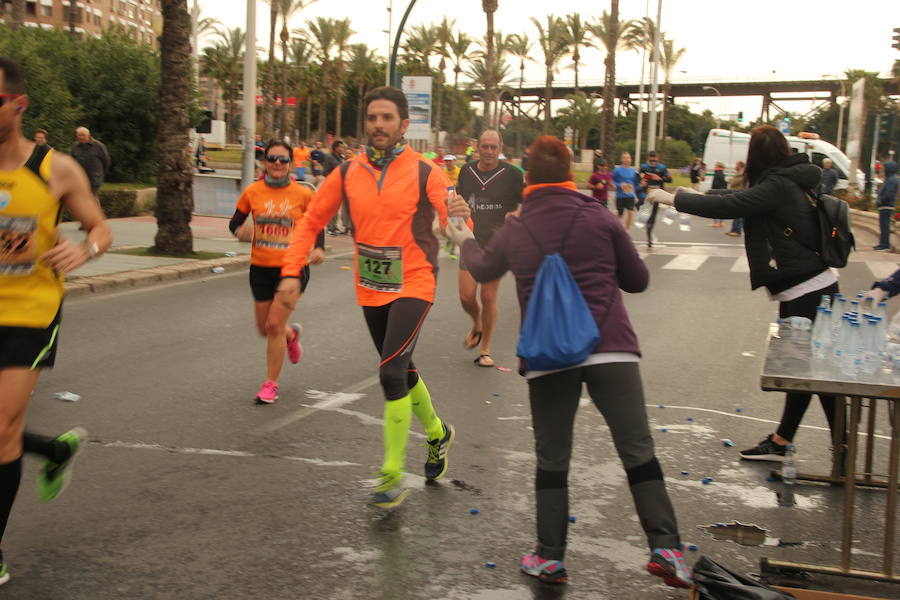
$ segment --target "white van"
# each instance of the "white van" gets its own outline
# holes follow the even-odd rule
[[[711,129],[708,135],[704,151],[703,160],[706,165],[706,179],[701,184],[701,191],[705,192],[711,188],[713,171],[717,162],[726,164],[725,175],[730,176],[735,173],[735,162],[746,161],[749,143],[750,134],[722,129]],[[786,136],[787,141],[795,151],[808,154],[812,163],[821,167],[824,158],[830,158],[839,177],[835,190],[848,187],[848,175],[850,168],[850,160],[838,148],[820,138],[816,133],[800,132],[797,136]],[[864,174],[857,170],[858,181],[865,181]]]

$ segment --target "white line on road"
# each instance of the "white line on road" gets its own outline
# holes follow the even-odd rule
[[[322,459],[268,454],[256,454],[243,451],[185,447],[174,447],[137,442],[90,440],[90,443],[105,447],[163,451],[171,453],[190,455],[203,455],[258,458],[274,458],[302,462],[319,466],[337,467],[344,466],[362,466],[357,463],[342,461],[326,461]]]
[[[736,259],[733,265],[730,270],[731,272],[740,273],[749,273],[749,266],[748,261],[746,255],[742,255],[742,256]]]
[[[867,261],[866,264],[877,280],[885,279],[895,272],[897,269],[897,264],[893,262]]]
[[[705,263],[709,256],[705,255],[678,255],[661,268],[663,269],[670,270],[697,270]]]
[[[263,425],[254,431],[258,434],[270,433],[309,416],[320,410],[332,410],[343,405],[354,402],[364,396],[361,392],[379,383],[379,377],[375,375],[354,384],[340,391],[333,393],[310,390],[306,394],[314,399],[321,400],[312,406],[306,406],[285,416]]]

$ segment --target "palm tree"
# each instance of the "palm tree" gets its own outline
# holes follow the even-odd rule
[[[235,138],[235,126],[236,104],[241,88],[245,32],[239,28],[217,31],[218,38],[213,46],[204,49],[204,54],[201,60],[201,73],[216,80],[217,84],[223,93],[223,99],[226,103],[228,112],[227,127],[228,140],[232,143]]]
[[[438,53],[440,44],[438,27],[431,25],[426,26],[421,24],[412,27],[403,45],[405,56],[410,72],[425,75],[433,75],[430,63],[430,58]]]
[[[486,42],[485,69],[488,75],[494,75],[494,14],[498,8],[498,0],[482,0],[482,7],[485,14],[487,23],[486,38]],[[494,96],[496,83],[495,81],[489,79],[484,82],[484,117],[485,123],[489,126],[493,122],[490,113],[490,104]]]
[[[307,20],[307,24],[316,57],[320,65],[322,77],[326,79],[330,78],[332,70],[331,63],[331,57],[335,42],[334,19],[318,17],[314,20]],[[320,88],[320,100],[318,114],[318,128],[320,141],[324,142],[327,129],[327,116],[326,116],[328,85],[323,84]]]
[[[546,72],[546,78],[544,100],[544,112],[543,133],[548,135],[550,128],[551,114],[552,87],[554,74],[558,69],[559,63],[568,51],[568,45],[565,38],[565,25],[561,18],[548,14],[546,27],[534,17],[530,17],[538,31],[538,43],[543,53]]]
[[[684,54],[686,50],[685,48],[676,49],[673,40],[664,38],[661,43],[660,48],[660,65],[664,72],[664,87],[663,104],[661,114],[661,129],[660,150],[664,155],[666,145],[667,127],[666,119],[668,100],[671,89],[670,77],[672,71]]]
[[[590,33],[589,26],[581,20],[581,15],[577,13],[573,13],[566,16],[566,40],[571,49],[571,53],[574,65],[575,80],[574,89],[574,93],[578,95],[579,89],[579,65],[581,58],[580,49],[594,47],[593,43],[588,37]]]
[[[155,211],[158,227],[154,243],[157,252],[174,255],[193,253],[192,233],[189,225],[193,208],[193,196],[192,191],[193,173],[189,156],[185,151],[189,144],[188,131],[189,125],[188,108],[190,104],[191,58],[191,22],[186,0],[162,0],[163,31],[160,40],[161,77],[160,82],[160,105],[167,108],[159,113],[158,136],[159,165],[157,175],[157,198]]]
[[[355,137],[360,140],[364,132],[363,126],[364,112],[364,98],[367,86],[374,81],[374,75],[378,66],[375,57],[375,51],[368,48],[366,44],[353,44],[349,49],[348,66],[348,71],[351,79],[356,86],[357,92],[357,105],[355,131]]]
[[[275,45],[275,38],[279,9],[279,0],[267,0],[270,6],[270,22],[268,52],[268,59],[263,74],[261,89],[263,98],[262,117],[262,136],[267,139],[273,136],[275,103],[274,98]]]
[[[446,15],[437,27],[437,33],[438,43],[436,51],[440,59],[438,67],[437,78],[434,95],[435,101],[435,107],[433,123],[435,134],[434,145],[438,146],[440,141],[441,121],[442,117],[445,77],[445,73],[447,65],[447,60],[450,56],[449,46],[453,41],[453,31],[456,25],[455,20],[448,20]]]
[[[529,39],[527,34],[511,34],[508,39],[508,52],[513,56],[519,59],[519,69],[520,73],[518,87],[518,94],[517,94],[519,110],[519,117],[524,114],[521,107],[522,90],[524,82],[524,72],[527,61],[535,61],[531,54],[533,44]]]
[[[26,7],[26,0],[12,0],[12,9],[10,19],[11,21],[10,25],[13,30],[17,29],[22,26],[23,26],[25,17]]]
[[[313,78],[311,74],[311,62],[313,58],[313,51],[309,41],[301,37],[293,37],[291,41],[288,53],[291,62],[292,84],[297,102],[295,109],[295,129],[301,132],[301,102],[306,100],[307,106],[306,114],[307,120],[307,126],[304,133],[304,137],[309,136],[309,122],[311,102],[315,92],[312,88]]]
[[[506,54],[508,54],[512,36],[505,36],[501,31],[495,31],[492,44],[494,51],[494,57],[492,63],[493,67],[489,73],[496,74],[505,69],[500,63],[504,63]],[[489,99],[491,109],[486,112],[493,117],[491,122],[485,122],[485,126],[489,128],[496,129],[499,123],[500,113],[498,105],[500,96],[499,85],[499,80],[492,79],[491,91],[491,96]],[[485,68],[487,68],[487,53],[488,39],[476,43],[485,50],[479,50],[473,53],[473,57],[480,58],[485,62]]]
[[[289,56],[289,48],[290,34],[288,28],[288,23],[293,16],[300,11],[306,8],[317,0],[270,0],[275,4],[277,1],[278,11],[282,20],[282,28],[280,33],[280,37],[282,52],[282,69],[281,94],[282,100],[281,105],[279,133],[282,138],[287,134],[287,118],[288,108],[287,104],[288,86]]]
[[[601,112],[598,106],[594,105],[594,100],[581,91],[567,97],[569,104],[558,111],[559,118],[565,125],[579,132],[578,147],[585,148],[589,131],[600,123]]]
[[[603,91],[603,117],[600,130],[601,146],[605,156],[609,157],[614,154],[615,144],[614,109],[616,94],[616,53],[620,50],[633,48],[636,41],[632,38],[621,34],[633,28],[633,20],[619,20],[618,5],[618,0],[611,0],[611,13],[604,11],[595,23],[589,25],[590,31],[602,45],[607,54],[605,61],[605,71]]]
[[[350,37],[356,33],[350,26],[350,18],[339,19],[334,21],[334,32],[335,54],[333,64],[333,90],[336,104],[335,115],[336,113],[335,137],[341,137],[342,131],[342,105],[345,68],[345,58],[348,50]]]
[[[452,57],[453,62],[454,80],[454,90],[458,90],[458,79],[459,75],[463,70],[462,63],[463,59],[467,56],[469,48],[474,41],[466,34],[461,32],[457,32],[456,37],[449,40],[446,46],[449,53]]]

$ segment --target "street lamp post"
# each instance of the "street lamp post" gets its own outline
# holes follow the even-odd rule
[[[721,101],[721,96],[720,92],[716,88],[712,86],[707,86],[705,85],[701,87],[704,90],[709,90],[714,91]],[[720,114],[716,113],[716,118],[717,124],[716,128],[719,129],[720,127]]]
[[[388,67],[390,84],[396,87],[400,87],[400,78],[398,77],[396,65],[400,41],[406,21],[412,9],[415,4],[416,0],[410,0],[409,4],[400,21],[396,34],[394,43],[390,54]]]
[[[253,181],[255,173],[256,100],[256,0],[246,0],[246,24],[243,81],[242,132],[243,133],[242,188],[246,188]]]
[[[845,103],[839,103],[839,117],[837,135],[835,145],[840,151],[841,147],[841,141],[843,130]],[[841,97],[846,98],[845,85],[843,79],[836,79],[840,85],[840,93]],[[831,74],[824,74],[822,78],[833,77]]]

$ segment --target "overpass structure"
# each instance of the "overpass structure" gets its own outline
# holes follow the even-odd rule
[[[841,82],[834,78],[765,79],[719,79],[700,77],[674,79],[670,81],[670,89],[666,101],[672,102],[679,97],[715,97],[716,93],[706,88],[713,87],[724,97],[752,96],[763,97],[760,120],[769,120],[770,106],[778,108],[777,101],[835,101],[842,93]],[[526,81],[522,84],[520,96],[517,83],[504,88],[500,100],[515,114],[521,105],[529,104],[540,112],[544,103],[545,83],[536,81]],[[639,81],[619,81],[616,87],[616,97],[620,111],[634,108],[639,99]],[[603,93],[603,80],[581,80],[578,90],[594,97],[601,97]],[[554,82],[552,89],[552,99],[563,99],[575,92],[574,81]],[[880,77],[886,93],[893,96],[900,95],[900,80],[892,79],[885,74]],[[649,99],[650,82],[645,82],[643,100]],[[473,94],[479,98],[483,91],[474,89]],[[849,86],[844,82],[845,93],[849,93]],[[660,96],[664,92],[660,82]],[[521,106],[522,110],[527,112],[526,107]]]

